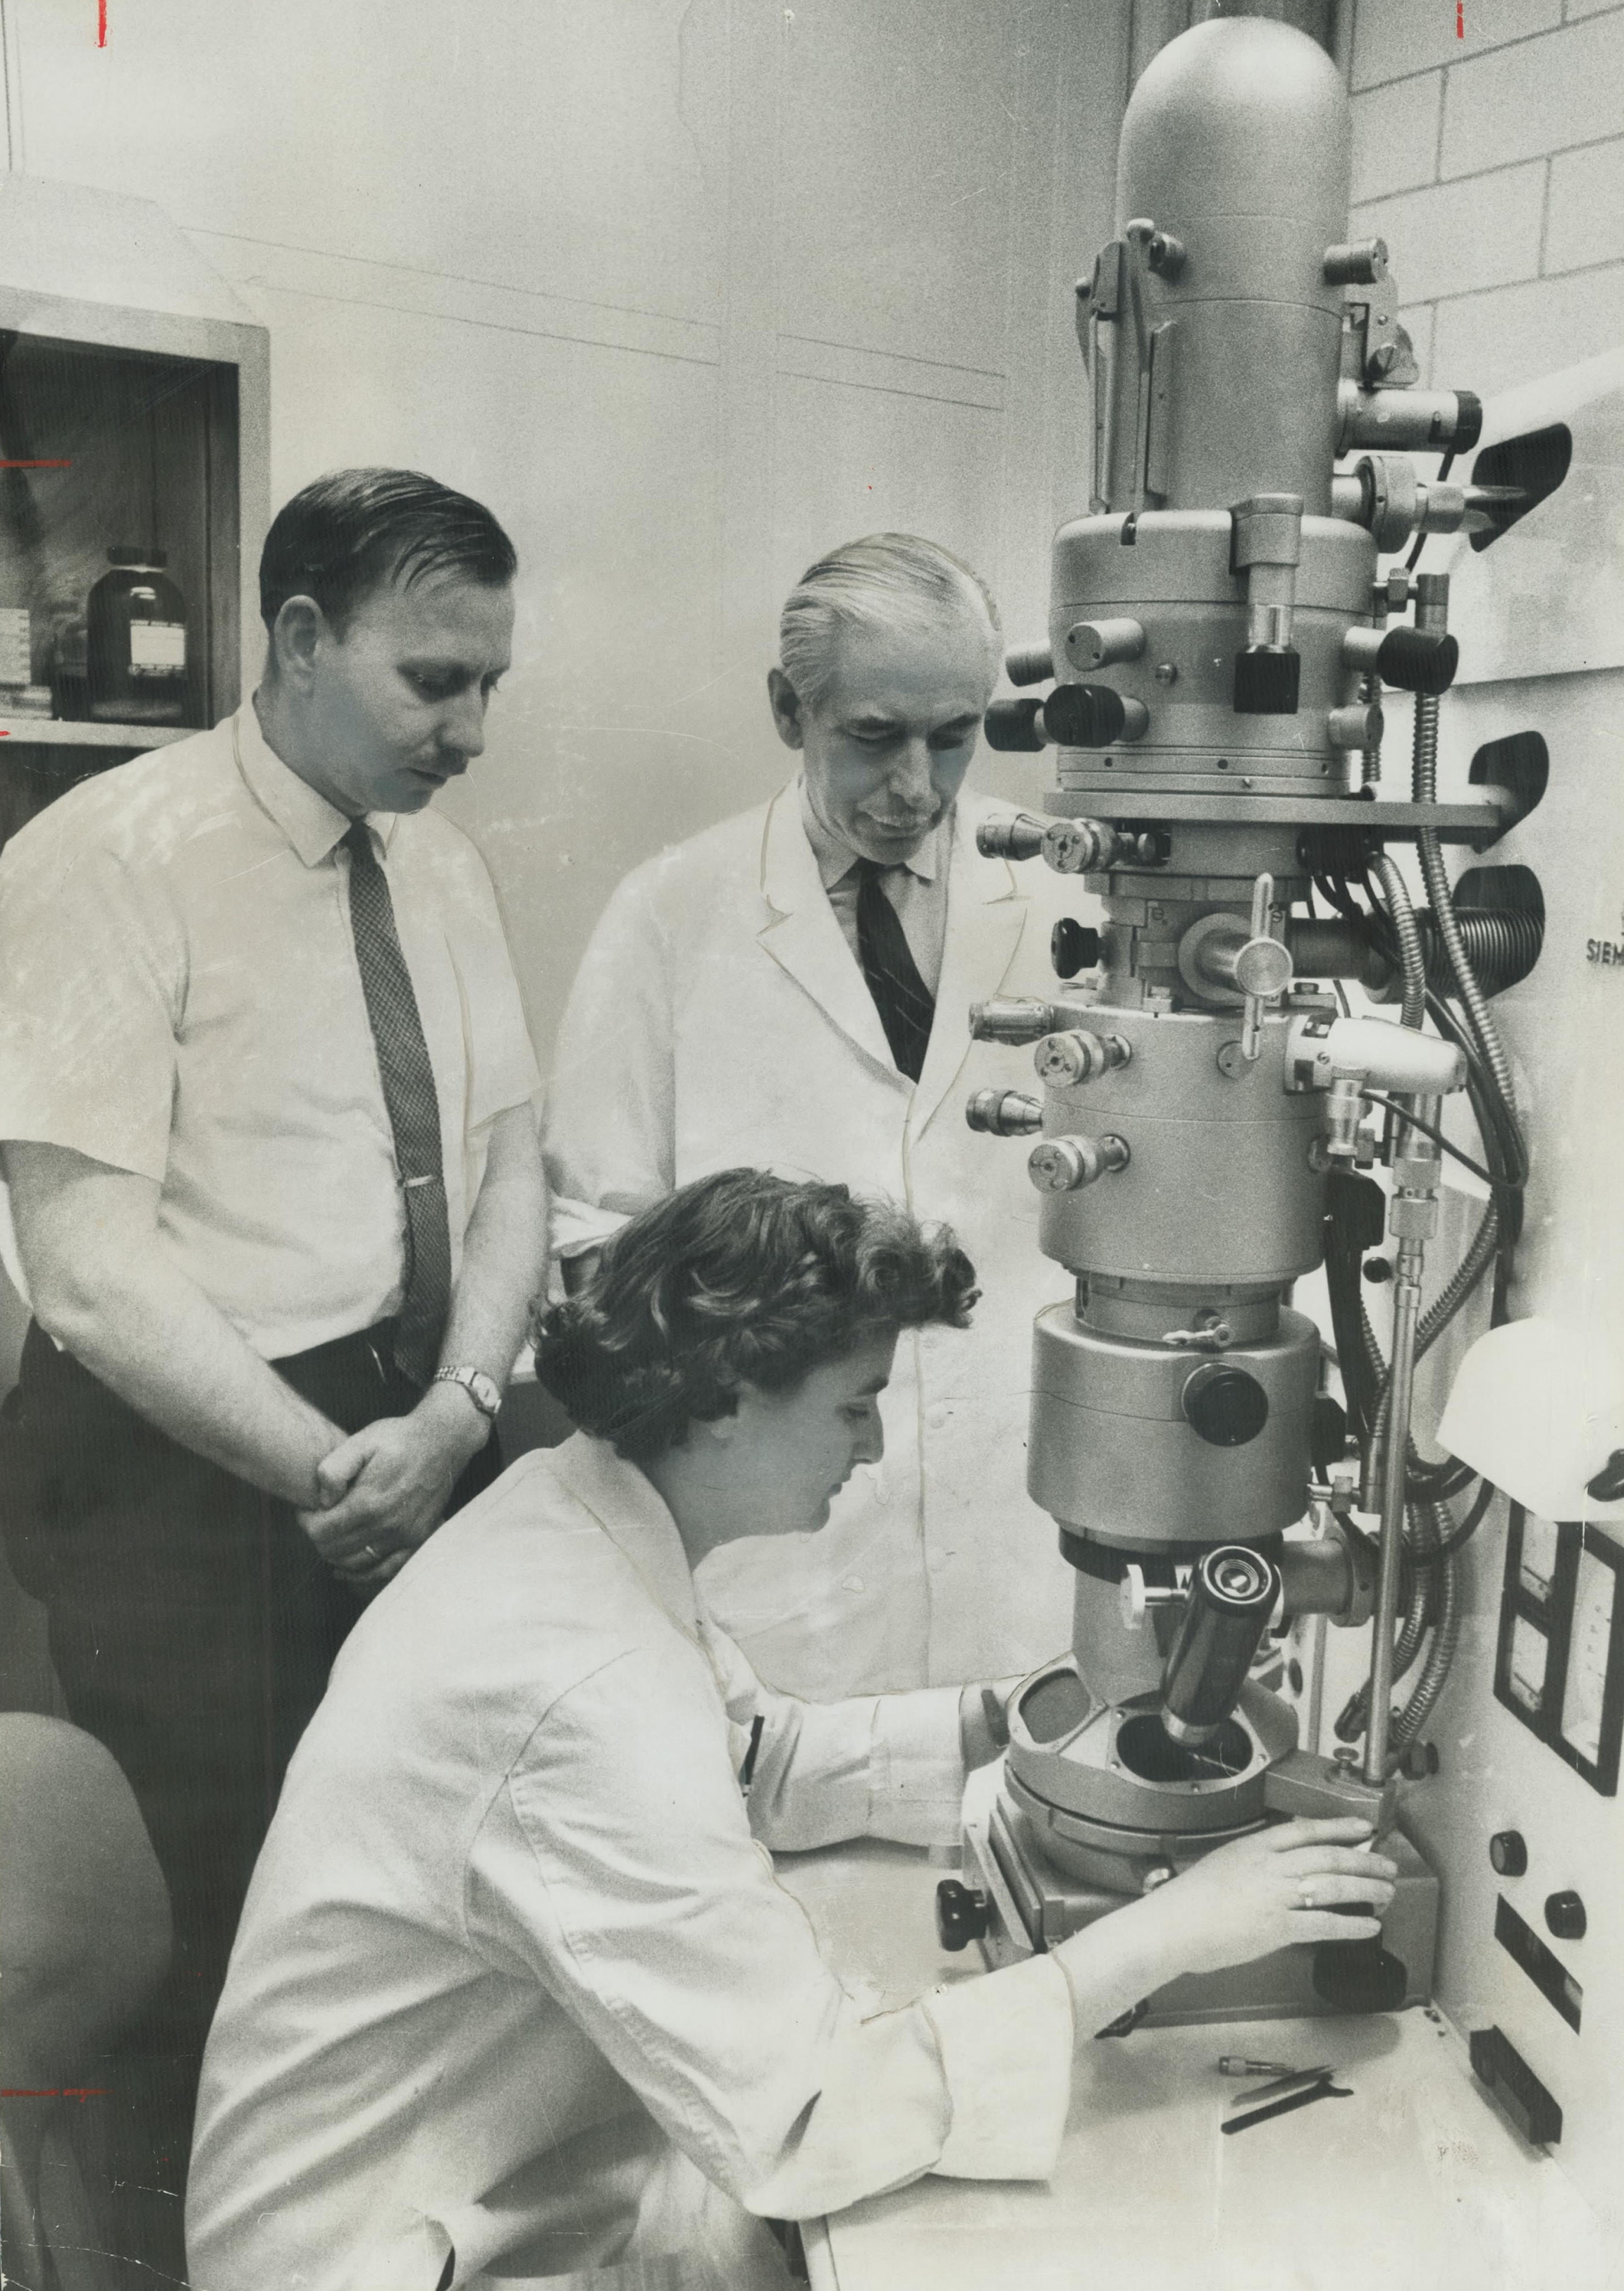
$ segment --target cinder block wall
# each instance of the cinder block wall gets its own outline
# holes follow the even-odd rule
[[[1354,233],[1384,236],[1425,381],[1492,393],[1624,342],[1624,9],[1613,0],[1355,0],[1350,73],[1355,121]]]

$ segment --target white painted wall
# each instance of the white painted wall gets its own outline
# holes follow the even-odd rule
[[[1085,385],[1072,330],[1072,283],[1109,231],[1115,137],[1126,84],[1130,0],[414,0],[109,1],[107,47],[95,46],[95,0],[4,0],[13,165],[157,198],[268,322],[272,338],[272,501],[323,469],[357,459],[421,465],[486,499],[512,530],[524,564],[517,663],[492,713],[489,753],[454,800],[495,872],[543,1057],[584,936],[614,880],[644,854],[770,792],[784,768],[762,694],[781,594],[815,553],[864,529],[912,527],[965,553],[994,583],[1017,634],[1044,627],[1049,533],[1084,500]]]
[[[1454,0],[1354,0],[1355,234],[1385,236],[1426,380],[1489,394],[1571,365],[1624,342],[1624,10],[1612,0],[1463,0],[1459,36]]]

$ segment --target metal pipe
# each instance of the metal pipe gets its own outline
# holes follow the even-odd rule
[[[1405,1500],[1405,1465],[1420,1297],[1419,1244],[1402,1245],[1395,1289],[1395,1322],[1386,1440],[1383,1453],[1381,1522],[1376,1607],[1373,1620],[1369,1719],[1363,1764],[1363,1780],[1378,1788],[1387,1781],[1396,1617],[1401,1573]]]

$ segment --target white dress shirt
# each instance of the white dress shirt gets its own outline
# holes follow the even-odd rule
[[[951,1834],[961,1781],[954,1691],[809,1706],[767,1691],[697,1604],[673,1520],[649,1482],[603,1443],[578,1435],[560,1451],[530,1453],[431,1539],[367,1612],[338,1660],[327,1696],[296,1752],[248,1899],[205,2063],[187,2214],[194,2291],[434,2291],[453,2253],[454,2286],[493,2279],[746,2291],[783,2282],[760,2218],[814,2216],[929,2173],[1038,2179],[1052,2168],[1068,2105],[1073,2036],[1067,1982],[1049,1957],[941,1989],[905,2009],[865,2019],[822,1960],[803,1909],[776,1883],[766,1845],[803,1849],[866,1833],[924,1842]],[[747,1797],[740,1784],[760,1721]]]
[[[880,889],[894,908],[923,982],[934,997],[939,987],[947,922],[947,872],[945,856],[951,849],[954,816],[952,807],[906,860],[884,869],[880,877]],[[861,968],[858,921],[858,856],[826,828],[814,811],[803,776],[798,788],[801,817],[828,898],[848,946]]]
[[[282,1357],[369,1325],[398,1306],[405,1261],[405,1221],[390,1124],[350,930],[346,818],[270,751],[250,704],[211,732],[158,751],[72,789],[11,841],[0,857],[0,1137],[64,1146],[159,1184],[158,1226],[175,1260],[264,1357]],[[478,853],[453,824],[428,812],[372,816],[437,1087],[454,1275],[494,1116],[531,1098],[539,1080],[492,887]]]

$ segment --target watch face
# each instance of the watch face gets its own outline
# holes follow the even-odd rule
[[[501,1405],[500,1389],[487,1374],[476,1369],[455,1367],[440,1371],[436,1380],[452,1382],[461,1387],[481,1411],[488,1417],[494,1418]]]

